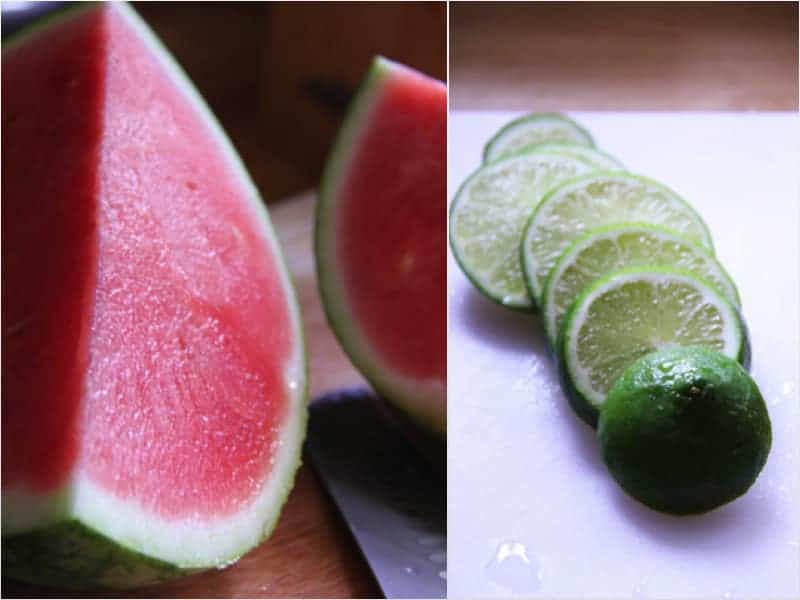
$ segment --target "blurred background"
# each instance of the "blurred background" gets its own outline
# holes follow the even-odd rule
[[[136,2],[132,5],[153,29],[196,85],[230,137],[267,204],[297,290],[303,318],[310,372],[310,398],[347,386],[364,384],[329,329],[318,298],[311,238],[315,193],[327,153],[350,101],[375,54],[380,54],[444,81],[446,74],[446,5],[442,2],[222,2]],[[295,597],[340,598],[380,597],[381,592],[355,543],[305,456],[294,486],[272,538],[226,570],[205,573],[152,588],[121,592],[98,591],[93,594],[36,587],[3,579],[2,597],[241,597],[250,598]],[[66,3],[2,2],[4,38],[29,18],[31,12],[42,12]]]
[[[600,110],[796,110],[798,106],[798,2],[450,2],[450,109],[505,109],[547,111]]]
[[[434,2],[297,2],[134,2],[134,7],[145,18],[190,76],[230,136],[268,204],[318,184],[326,154],[353,93],[375,54],[381,54],[444,81],[446,72],[446,12],[444,3]]]
[[[183,67],[228,133],[268,204],[317,184],[332,140],[363,75],[377,53],[444,81],[446,77],[446,9],[445,2],[180,2],[136,2],[132,3]],[[40,15],[70,3],[65,2],[2,1],[4,39]]]

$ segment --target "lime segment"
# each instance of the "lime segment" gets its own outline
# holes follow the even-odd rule
[[[541,307],[544,282],[563,251],[578,237],[587,230],[602,226],[628,222],[644,222],[667,227],[691,240],[712,249],[711,237],[706,226],[698,214],[681,198],[666,186],[644,177],[622,172],[596,172],[573,179],[550,191],[535,210],[526,226],[520,251],[529,290],[536,303]]]
[[[641,223],[630,223],[604,227],[591,230],[578,239],[564,251],[547,278],[544,286],[542,308],[545,329],[552,345],[554,346],[565,314],[574,300],[585,287],[604,275],[624,268],[658,266],[674,267],[696,275],[710,284],[737,307],[741,304],[738,293],[731,278],[708,250],[665,228]]]
[[[598,170],[623,170],[624,168],[622,164],[619,160],[607,153],[596,148],[587,146],[563,143],[548,143],[529,147],[517,153],[536,153],[563,154],[577,158],[587,160],[593,164]]]
[[[660,267],[648,269],[628,269],[612,273],[589,286],[574,303],[567,313],[559,343],[559,360],[562,380],[571,404],[580,417],[592,425],[596,424],[598,412],[610,388],[633,361],[651,352],[677,346],[698,345],[714,349],[743,363],[747,361],[747,341],[742,321],[735,307],[707,283],[686,272]]]
[[[492,161],[521,152],[526,151],[539,144],[552,143],[565,143],[589,146],[595,146],[592,138],[588,132],[571,119],[559,114],[538,113],[526,115],[511,121],[493,136],[485,146],[483,156],[484,163]]]
[[[522,276],[519,250],[524,224],[543,195],[557,184],[579,174],[591,171],[593,167],[588,161],[560,154],[534,153],[514,156],[482,166],[466,180],[456,194],[450,209],[450,240],[455,258],[468,278],[488,297],[508,307],[523,310],[532,310],[532,305]]]

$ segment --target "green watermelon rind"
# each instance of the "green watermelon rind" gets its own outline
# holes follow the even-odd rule
[[[130,588],[165,581],[191,573],[174,565],[153,558],[116,543],[78,520],[73,519],[22,534],[3,538],[2,568],[4,574],[23,581],[51,586],[78,589],[88,587]]]
[[[391,369],[377,360],[378,354],[360,332],[356,324],[357,320],[350,314],[340,286],[335,259],[335,215],[337,191],[341,176],[350,162],[352,153],[358,139],[370,122],[369,115],[374,104],[380,97],[383,81],[398,65],[383,57],[377,56],[357,91],[335,141],[325,167],[318,194],[315,218],[314,248],[318,286],[325,314],[341,346],[352,362],[378,393],[391,402],[428,430],[444,435],[446,427],[445,417],[424,408],[436,405],[444,391],[437,392],[434,385],[427,386],[407,377],[391,373]]]
[[[227,552],[215,555],[213,560],[196,561],[153,556],[146,551],[103,534],[86,518],[75,518],[62,508],[61,522],[52,522],[52,515],[45,526],[3,537],[3,573],[11,577],[35,583],[61,585],[75,588],[96,587],[128,588],[150,584],[212,568],[222,568],[235,562],[245,553],[263,541],[272,533],[293,485],[297,470],[301,463],[301,453],[307,422],[308,370],[301,316],[296,294],[284,257],[264,203],[232,144],[206,103],[183,70],[138,14],[125,3],[112,3],[154,55],[188,103],[207,127],[245,192],[255,217],[259,219],[265,242],[275,259],[285,295],[294,333],[295,353],[287,363],[286,369],[297,383],[296,389],[289,389],[288,418],[282,433],[283,450],[271,471],[275,476],[268,479],[268,485],[248,508],[263,500],[268,507],[258,514],[258,523],[263,524],[259,532]],[[47,29],[87,10],[98,8],[101,3],[86,3],[50,13],[30,26],[24,28],[3,43],[3,55]],[[67,548],[79,549],[80,560],[70,562]],[[106,560],[95,563],[97,553],[109,555]],[[45,565],[31,557],[48,557],[49,564]],[[158,518],[153,516],[156,527]]]

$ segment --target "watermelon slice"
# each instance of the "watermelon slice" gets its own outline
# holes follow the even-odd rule
[[[270,534],[293,481],[305,428],[305,356],[295,295],[265,208],[234,149],[185,75],[131,8],[114,2],[73,7],[19,34],[2,49],[2,381],[2,573],[35,582],[72,586],[136,586],[232,562]]]
[[[350,108],[327,163],[319,194],[316,220],[315,247],[319,285],[328,320],[349,357],[377,391],[420,422],[443,434],[446,428],[446,123],[447,105],[445,84],[378,56],[374,62]]]

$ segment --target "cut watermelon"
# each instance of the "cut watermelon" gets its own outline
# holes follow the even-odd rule
[[[136,586],[232,562],[270,534],[293,481],[305,428],[305,359],[298,308],[278,244],[260,198],[232,146],[187,78],[145,25],[126,4],[81,4],[15,36],[2,50],[2,342],[2,492],[3,574],[30,581],[71,586]]]
[[[316,221],[315,246],[319,287],[329,322],[354,364],[381,394],[422,423],[443,434],[446,428],[446,112],[446,85],[403,66],[379,57],[375,60],[351,106],[327,164],[319,195]]]

